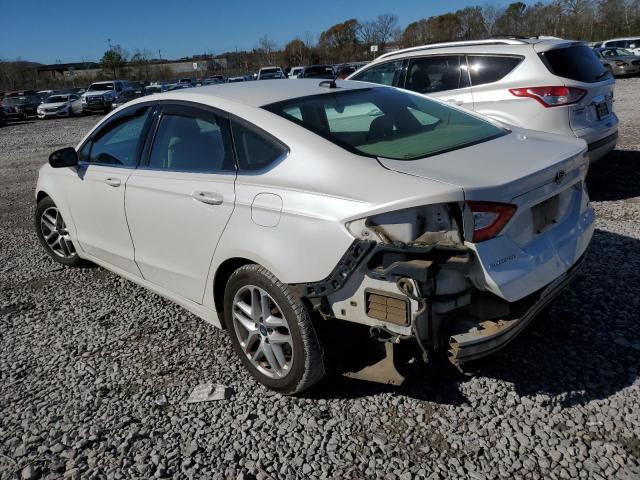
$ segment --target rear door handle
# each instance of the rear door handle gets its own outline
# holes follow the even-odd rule
[[[192,198],[200,202],[211,205],[221,205],[223,202],[223,198],[221,194],[213,192],[197,191],[192,194]]]
[[[119,178],[111,177],[107,177],[104,181],[104,183],[113,187],[118,187],[121,185],[121,181]]]

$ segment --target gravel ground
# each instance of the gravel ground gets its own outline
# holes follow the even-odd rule
[[[302,398],[284,398],[253,383],[234,356],[226,334],[211,327],[176,306],[100,268],[69,269],[53,264],[39,245],[32,230],[33,194],[37,170],[54,147],[73,144],[97,121],[95,117],[16,124],[0,130],[0,229],[5,232],[0,248],[0,478],[8,478],[270,478],[568,478],[640,478],[640,327],[640,131],[639,78],[620,80],[616,93],[622,133],[618,150],[590,170],[590,191],[599,219],[588,259],[585,281],[562,295],[551,309],[506,349],[478,365],[479,374],[469,380],[431,370],[398,389],[333,377]],[[236,391],[229,400],[200,404],[185,404],[191,389],[203,381],[226,384]]]

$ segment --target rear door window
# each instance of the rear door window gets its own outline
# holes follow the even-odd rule
[[[540,56],[550,72],[558,76],[581,82],[590,83],[601,81],[608,75],[608,72],[595,54],[592,49],[584,45],[555,49],[540,53]]]
[[[474,86],[496,82],[501,80],[514,70],[522,60],[522,57],[510,56],[496,56],[484,55],[480,56],[468,55],[468,66],[471,83]]]
[[[456,89],[468,86],[466,80],[467,74],[461,70],[461,56],[434,56],[410,59],[405,84],[406,89],[425,94]]]
[[[355,80],[380,84],[390,86],[397,85],[401,74],[403,61],[401,59],[396,61],[388,62],[379,64],[372,67],[355,75],[351,80]]]
[[[240,172],[254,171],[261,170],[268,167],[284,155],[288,151],[285,146],[250,127],[241,124],[233,121],[231,125],[234,143]]]

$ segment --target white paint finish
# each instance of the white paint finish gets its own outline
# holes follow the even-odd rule
[[[129,179],[126,186],[126,212],[135,249],[135,259],[145,279],[188,299],[201,303],[212,257],[218,241],[233,210],[235,198],[234,187],[235,174],[206,174],[138,169]],[[216,199],[211,203],[208,199]]]
[[[72,181],[67,182],[67,198],[77,232],[77,239],[82,249],[89,254],[106,262],[133,274],[141,275],[134,261],[134,250],[125,213],[125,182],[134,169],[91,164],[83,164],[78,169]],[[121,186],[111,186],[119,181]]]
[[[254,198],[251,207],[251,215],[252,219],[257,225],[265,227],[276,227],[280,220],[283,207],[282,198],[278,195],[271,193],[259,193]]]

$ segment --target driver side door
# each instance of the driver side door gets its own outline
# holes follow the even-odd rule
[[[128,272],[140,276],[140,272],[134,261],[134,249],[125,214],[124,206],[126,181],[137,166],[141,151],[150,122],[153,105],[138,105],[122,111],[93,133],[80,150],[76,182],[70,182],[67,194],[77,232],[77,240],[83,251],[96,258]]]

